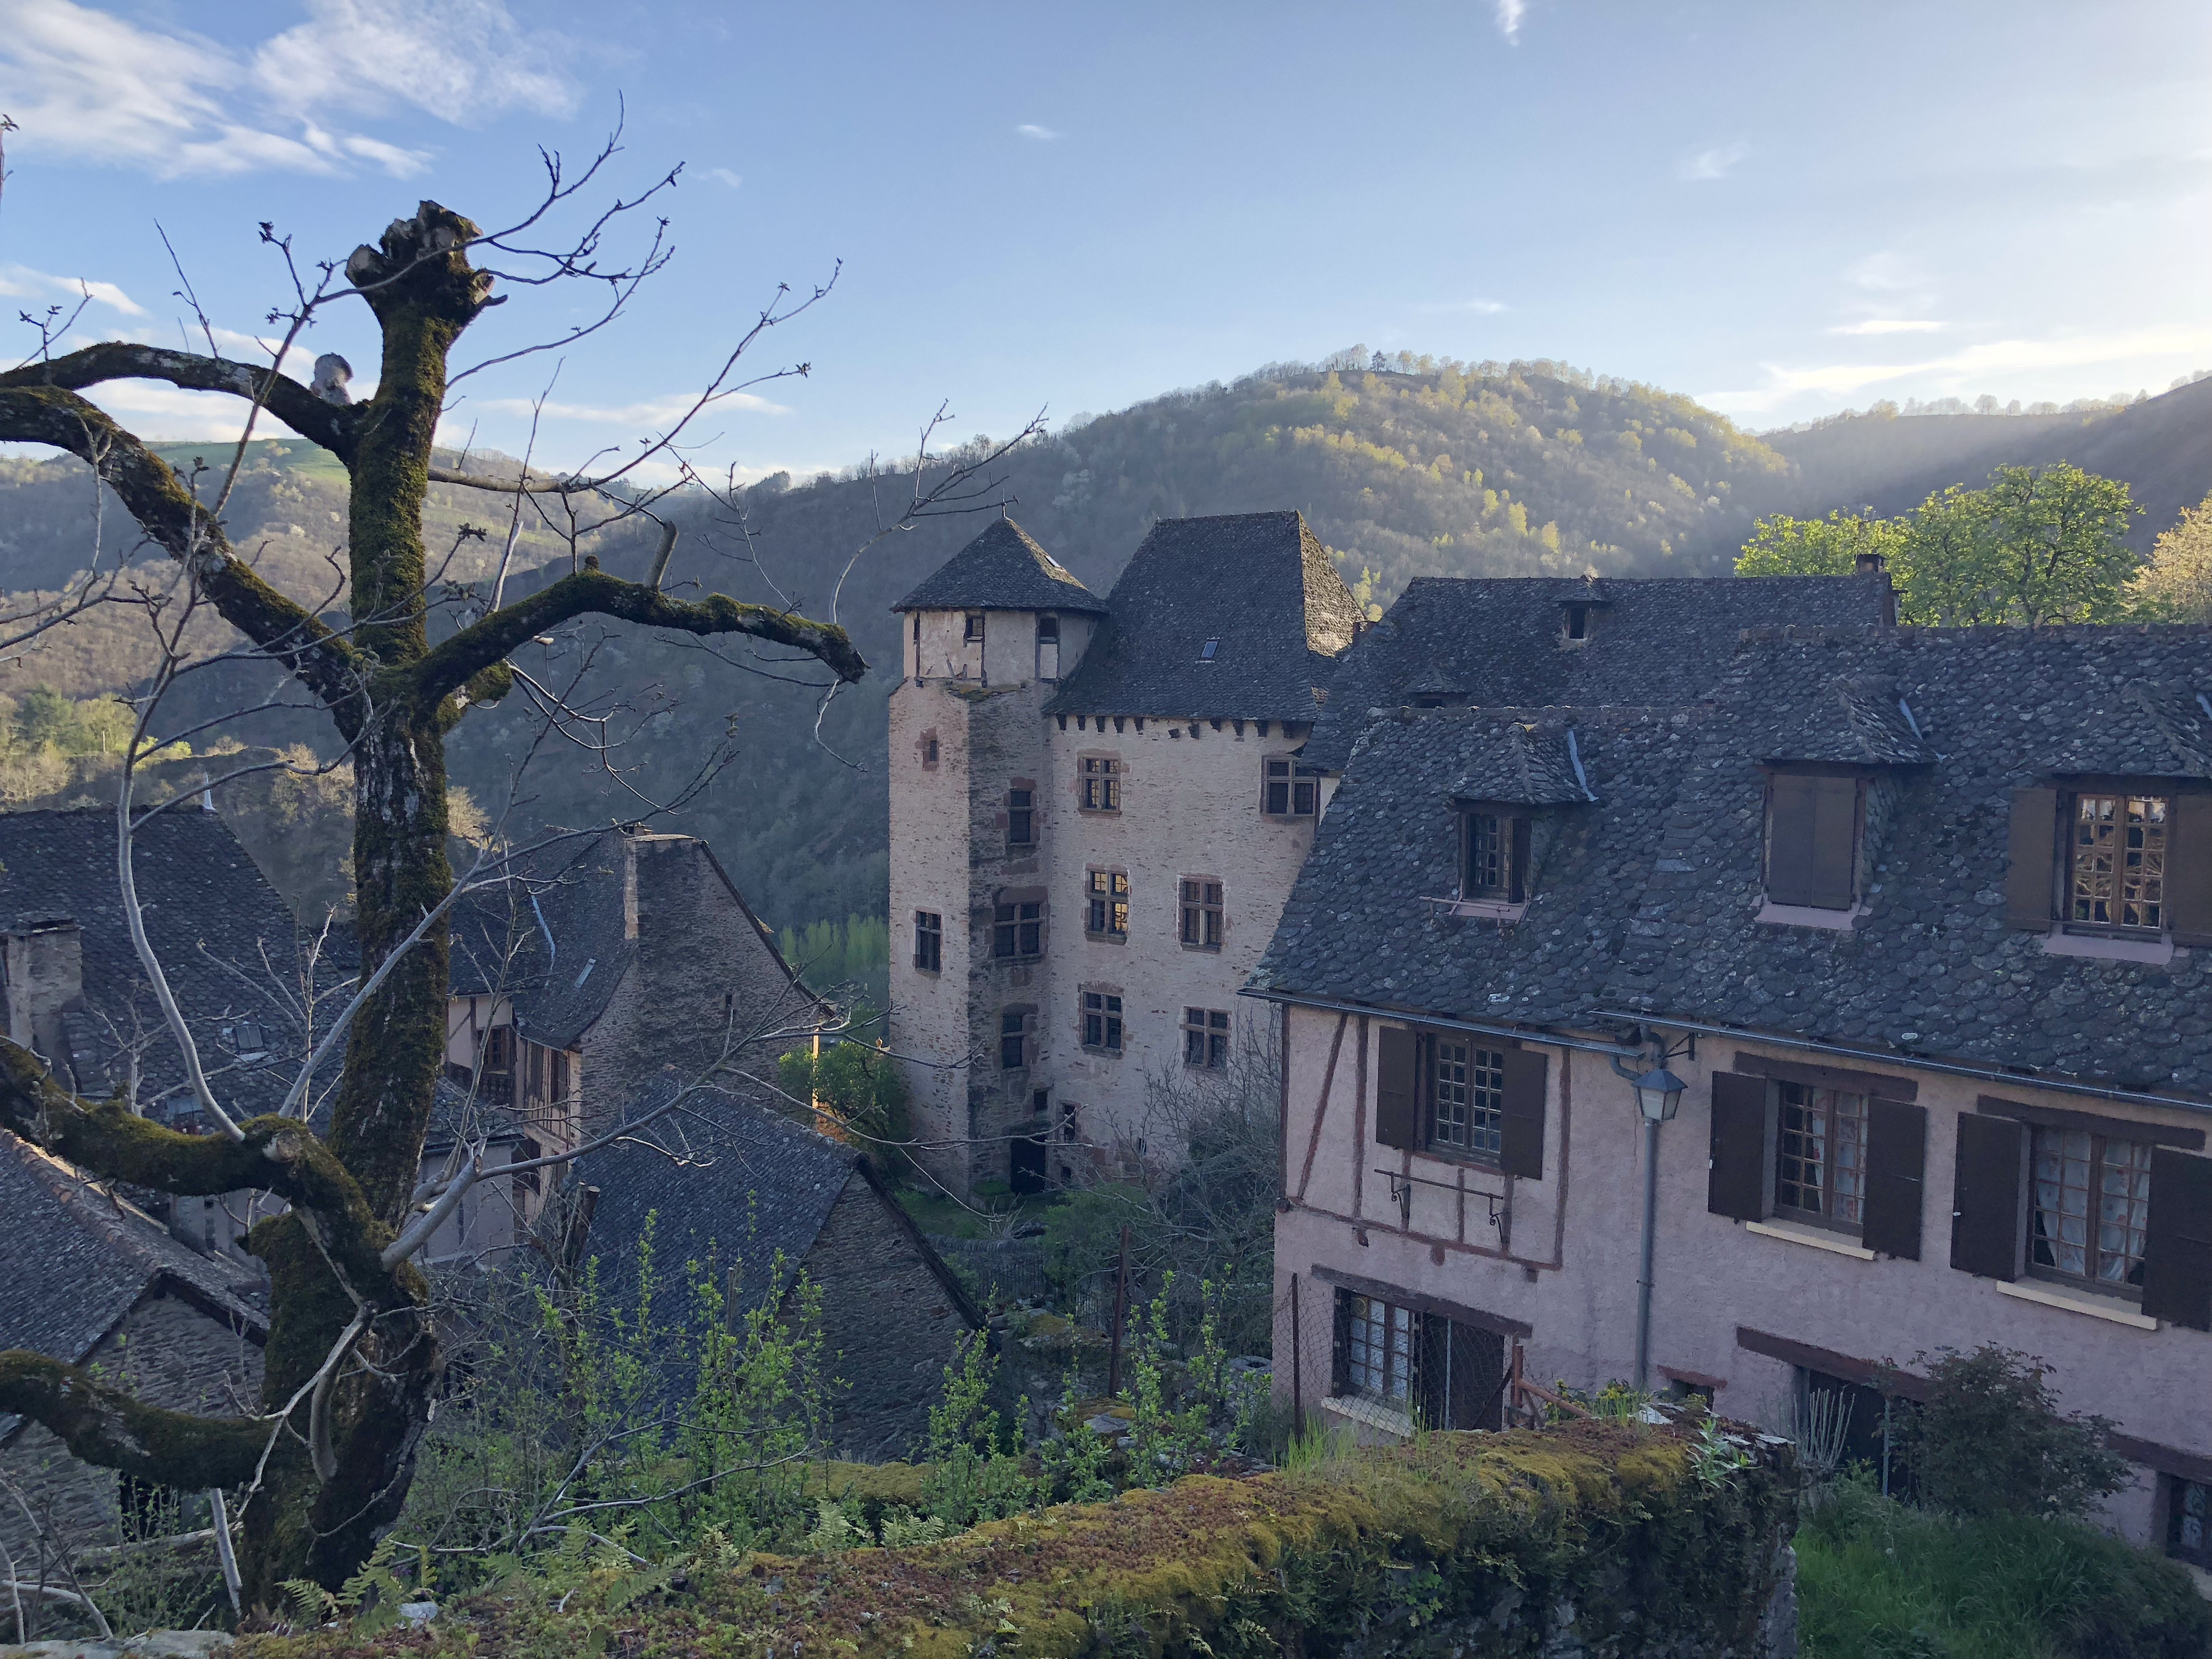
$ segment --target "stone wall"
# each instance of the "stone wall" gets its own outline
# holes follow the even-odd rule
[[[848,1385],[838,1392],[833,1414],[833,1438],[839,1455],[867,1462],[905,1456],[927,1433],[928,1413],[941,1394],[944,1372],[969,1322],[876,1188],[858,1172],[851,1176],[805,1261],[804,1269],[821,1291],[823,1328],[835,1375]]]

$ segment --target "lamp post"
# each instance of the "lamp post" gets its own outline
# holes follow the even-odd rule
[[[1648,1392],[1650,1385],[1650,1325],[1657,1191],[1657,1162],[1661,1125],[1675,1116],[1686,1085],[1664,1066],[1663,1059],[1632,1082],[1644,1129],[1644,1179],[1636,1346],[1635,1386],[1639,1392]]]

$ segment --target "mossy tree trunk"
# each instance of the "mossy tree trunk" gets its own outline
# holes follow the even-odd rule
[[[430,202],[348,260],[345,274],[380,324],[384,360],[376,394],[364,404],[331,404],[283,375],[185,353],[107,344],[0,375],[0,439],[46,442],[92,462],[150,537],[186,568],[202,598],[313,691],[353,752],[358,929],[364,978],[404,947],[406,953],[354,1016],[325,1139],[287,1118],[254,1118],[234,1137],[185,1135],[62,1091],[32,1053],[0,1040],[0,1123],[100,1176],[185,1196],[266,1188],[291,1206],[252,1229],[247,1247],[269,1266],[274,1297],[260,1418],[211,1420],[149,1409],[78,1369],[30,1352],[0,1353],[0,1408],[41,1421],[86,1460],[181,1488],[257,1485],[245,1509],[240,1569],[250,1603],[273,1605],[282,1580],[304,1576],[334,1587],[356,1568],[398,1510],[442,1366],[416,1269],[383,1256],[409,1217],[445,1043],[448,952],[442,921],[410,946],[407,939],[450,893],[445,738],[468,708],[493,701],[508,687],[507,652],[552,625],[589,612],[700,634],[746,633],[811,653],[848,682],[866,672],[842,629],[718,596],[686,603],[587,568],[429,647],[422,516],[452,345],[489,301],[490,276],[469,261],[476,226]],[[260,580],[167,465],[78,392],[100,381],[132,376],[257,398],[295,431],[332,452],[350,472],[351,629],[337,631]],[[328,1394],[323,1470],[310,1443],[311,1384],[350,1328],[360,1331]]]

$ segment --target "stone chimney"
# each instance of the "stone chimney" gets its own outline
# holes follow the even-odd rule
[[[1855,556],[1855,574],[1863,575],[1886,575],[1886,556],[1880,552],[1859,552]]]
[[[82,940],[79,926],[71,918],[21,917],[3,936],[8,1036],[12,1042],[32,1048],[58,1071],[67,1072],[70,1057],[60,1017],[82,1006]]]
[[[1855,555],[1855,574],[1860,576],[1874,576],[1881,579],[1882,586],[1884,620],[1887,625],[1894,628],[1897,624],[1897,611],[1894,588],[1887,568],[1886,556],[1879,552],[1860,552]]]

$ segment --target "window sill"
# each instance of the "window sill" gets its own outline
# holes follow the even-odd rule
[[[1085,939],[1090,942],[1115,945],[1127,945],[1128,935],[1126,933],[1093,932],[1086,930],[1085,933]]]
[[[2001,1294],[2092,1316],[2140,1330],[2156,1331],[2160,1322],[2124,1301],[2087,1292],[2076,1292],[2038,1281],[1993,1281]]]
[[[1864,903],[1852,909],[1838,910],[1805,906],[1784,905],[1766,902],[1753,918],[1754,922],[1822,928],[1838,931],[1854,931],[1859,918],[1869,912]]]
[[[2165,965],[2172,962],[2175,946],[2170,939],[2136,939],[2104,935],[2069,933],[2061,927],[2055,927],[2042,939],[2043,949],[2049,955]]]
[[[1862,1261],[1875,1261],[1875,1253],[1850,1240],[1847,1236],[1799,1224],[1772,1220],[1744,1222],[1747,1231],[1759,1235],[1785,1240]]]
[[[1428,902],[1450,919],[1490,920],[1504,922],[1517,922],[1522,919],[1528,908],[1526,901],[1517,902],[1494,899],[1461,899],[1439,897],[1428,899]]]
[[[1209,945],[1184,942],[1181,947],[1186,953],[1218,956],[1223,947],[1218,945]]]
[[[1106,1058],[1121,1059],[1124,1050],[1113,1048],[1096,1048],[1088,1045],[1081,1045],[1081,1052],[1085,1054]]]
[[[1325,1410],[1374,1429],[1410,1438],[1413,1431],[1413,1425],[1409,1413],[1359,1396],[1346,1395],[1328,1397],[1322,1402]]]

